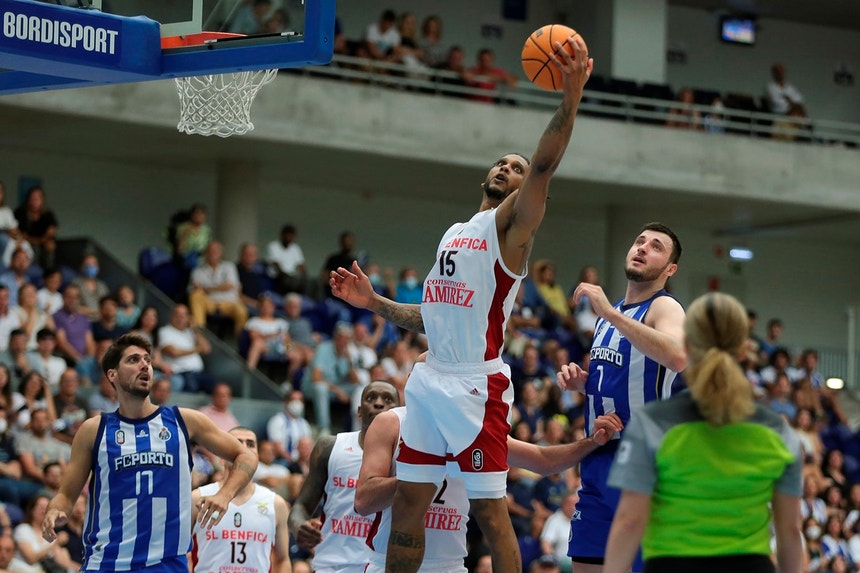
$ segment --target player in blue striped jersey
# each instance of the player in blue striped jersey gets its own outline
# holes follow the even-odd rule
[[[190,441],[199,443],[223,459],[231,460],[234,469],[216,494],[201,499],[197,515],[200,525],[210,528],[219,522],[230,501],[250,480],[256,469],[257,457],[231,435],[218,429],[211,420],[196,410],[154,405],[149,398],[153,375],[150,343],[139,336],[128,334],[119,338],[103,357],[103,371],[118,393],[119,410],[86,420],[75,435],[71,458],[58,493],[49,505],[42,527],[43,536],[50,542],[56,537],[55,528],[64,524],[85,483],[89,480],[87,512],[83,535],[85,548],[83,571],[188,572],[186,556],[191,544],[191,468]]]
[[[649,223],[643,227],[627,254],[625,268],[628,281],[624,299],[612,305],[599,285],[580,283],[573,294],[575,303],[587,296],[598,318],[595,326],[588,373],[574,363],[563,368],[557,377],[562,388],[586,392],[586,432],[591,435],[595,418],[614,411],[626,427],[632,411],[653,400],[668,398],[678,375],[686,366],[686,355],[683,344],[683,324],[685,313],[680,303],[665,291],[665,283],[676,271],[681,252],[680,242],[672,230],[660,223]],[[568,554],[572,557],[576,573],[599,573],[602,569],[607,539],[621,491],[607,485],[608,473],[618,445],[620,433],[614,439],[581,461],[582,490],[571,524],[571,538]]]

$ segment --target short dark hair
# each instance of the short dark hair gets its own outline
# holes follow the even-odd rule
[[[388,22],[392,22],[396,21],[396,13],[391,9],[385,9],[381,16],[381,21]]]
[[[289,224],[284,224],[281,229],[281,234],[290,233],[296,233],[296,229],[294,225],[287,223]]]
[[[658,222],[652,222],[644,225],[640,231],[640,234],[647,230],[662,233],[667,235],[671,238],[673,245],[673,249],[670,258],[670,263],[677,263],[681,257],[682,247],[677,235],[665,224]]]
[[[109,370],[118,368],[119,363],[123,353],[128,348],[132,346],[137,346],[144,349],[148,353],[152,353],[152,345],[147,339],[139,335],[131,333],[128,333],[121,336],[109,347],[102,360],[102,369],[106,376]]]
[[[782,326],[782,322],[781,319],[777,318],[772,318],[768,321],[767,326],[768,330],[774,326]]]
[[[42,328],[37,332],[36,337],[37,342],[47,339],[56,339],[56,334],[52,329],[48,328]]]

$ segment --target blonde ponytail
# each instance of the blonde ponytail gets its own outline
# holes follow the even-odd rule
[[[710,293],[697,299],[690,306],[684,325],[690,364],[686,375],[688,388],[703,417],[712,425],[719,426],[744,420],[754,411],[754,402],[752,389],[737,360],[746,341],[748,330],[746,311],[738,301],[729,295],[718,293]]]

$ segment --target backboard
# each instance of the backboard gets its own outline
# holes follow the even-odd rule
[[[232,72],[326,64],[332,58],[334,35],[335,0],[175,0],[61,0],[67,5],[35,0],[0,0],[0,85],[0,95]],[[198,32],[232,32],[242,36],[215,40]],[[92,8],[77,7],[92,1]]]

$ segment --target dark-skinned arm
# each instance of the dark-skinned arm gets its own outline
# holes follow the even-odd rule
[[[312,517],[324,494],[324,489],[328,479],[328,464],[335,441],[335,436],[326,436],[318,439],[313,448],[309,462],[310,470],[303,482],[302,486],[290,512],[288,522],[290,530],[301,547],[311,550],[322,541],[322,536],[320,532],[321,524],[320,520]]]

